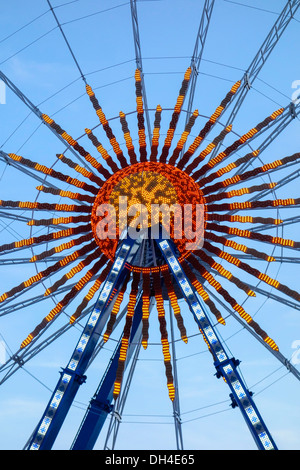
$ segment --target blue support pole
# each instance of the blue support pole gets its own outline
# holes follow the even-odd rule
[[[89,361],[97,344],[100,335],[106,323],[110,311],[107,307],[112,293],[115,288],[118,289],[124,277],[126,262],[131,262],[139,247],[139,241],[128,238],[120,242],[120,245],[116,253],[115,261],[100,292],[98,299],[83,331],[67,366],[62,370],[61,375],[44,413],[37,427],[34,432],[27,449],[32,450],[50,450],[65,419],[80,386],[86,379],[85,372]]]
[[[112,403],[113,399],[113,390],[120,352],[121,345],[120,341],[113,354],[107,369],[102,379],[97,391],[91,401],[76,437],[72,446],[72,450],[92,450],[109,414],[113,409]],[[142,298],[140,297],[135,310],[132,326],[127,356],[127,365],[137,345],[141,330],[142,308]]]
[[[215,359],[214,365],[217,371],[217,377],[223,377],[230,389],[233,406],[238,406],[242,414],[259,450],[277,450],[276,445],[267,428],[254,402],[251,392],[248,391],[237,369],[239,362],[235,359],[228,356],[210,320],[202,301],[193,287],[177,259],[170,241],[166,240],[158,240],[158,245],[175,279],[178,284],[199,328],[210,347]]]

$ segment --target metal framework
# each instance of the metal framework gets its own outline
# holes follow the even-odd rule
[[[34,433],[29,445],[29,449],[35,450],[50,449],[52,446],[69,410],[79,388],[86,380],[85,372],[89,361],[94,351],[103,328],[107,320],[109,313],[108,305],[112,306],[112,301],[111,297],[114,289],[120,287],[120,280],[124,275],[124,271],[125,263],[131,261],[134,257],[139,246],[131,241],[126,241],[121,244],[116,254],[116,259],[106,280],[102,288],[97,301],[69,362],[63,371],[43,416]]]
[[[38,175],[31,171],[25,168],[18,164],[18,162],[11,161],[6,152],[0,150],[0,160],[4,162],[6,164],[13,167],[30,177],[41,183],[45,184],[50,187],[55,188],[56,188],[56,186],[49,182],[45,182],[43,178],[39,177]],[[1,71],[0,74],[1,76]]]
[[[278,17],[271,29],[242,78],[243,85],[233,99],[234,106],[227,119],[226,126],[233,123],[243,103],[255,80],[259,74],[290,22],[299,8],[300,4],[300,0],[288,0],[281,13]],[[211,158],[216,156],[220,148],[220,144],[212,151]]]
[[[174,326],[173,315],[171,307],[171,304],[169,304],[169,309],[170,327],[171,337],[172,359],[172,363],[174,374],[175,398],[172,403],[173,409],[173,415],[175,431],[176,444],[177,450],[184,450],[183,435],[182,430],[181,419],[180,400],[180,396],[179,381],[177,367],[177,361],[175,343]]]
[[[116,401],[112,411],[109,426],[106,437],[104,447],[105,450],[114,450],[117,440],[119,430],[122,422],[122,418],[123,412],[129,392],[137,363],[137,362],[141,347],[141,334],[139,340],[136,346],[135,350],[128,373],[128,375],[124,385],[123,390],[121,388],[121,393]],[[128,352],[130,353],[130,349]],[[127,363],[126,366],[127,369]]]
[[[66,142],[57,131],[50,126],[47,122],[45,122],[42,116],[42,112],[40,110],[4,73],[4,72],[0,70],[0,78],[9,89],[20,99],[41,122],[44,125],[62,142],[66,148]],[[69,144],[67,148],[74,156],[84,167],[87,167],[87,164]],[[4,151],[0,151],[0,155],[1,159],[7,163],[7,155]],[[23,173],[25,168],[15,162],[9,162],[9,163],[21,170]],[[34,174],[25,169],[26,174],[30,176],[34,175]],[[37,179],[40,181],[39,179],[35,177]]]
[[[130,261],[130,255],[136,254],[140,245],[129,239],[122,241],[118,250],[115,262],[103,286],[98,299],[68,364],[61,372],[61,377],[57,385],[42,417],[28,444],[28,450],[47,450],[51,449],[78,390],[80,386],[86,379],[85,373],[88,363],[95,348],[108,314],[107,306],[113,303],[115,297],[112,293],[122,277],[126,261]],[[206,309],[179,263],[171,242],[166,239],[162,239],[157,241],[162,255],[167,263],[212,354],[217,378],[223,377],[230,390],[230,395],[232,402],[232,407],[238,407],[250,431],[259,450],[273,450],[277,449],[276,445],[254,402],[252,395],[246,387],[238,370],[239,361],[228,355],[207,313]],[[72,450],[92,450],[108,415],[112,413],[111,427],[108,438],[112,432],[114,445],[125,401],[120,398],[121,402],[116,410],[112,407],[113,389],[121,347],[121,338],[106,371],[86,413],[72,446]],[[142,302],[141,295],[136,307],[130,338],[127,360],[127,365],[134,352],[140,343],[141,333]],[[182,437],[178,409],[174,403],[174,418],[177,422],[176,433],[178,449],[183,447]],[[134,360],[125,388],[125,399],[128,392],[136,361]]]
[[[146,121],[148,134],[149,144],[151,145],[152,134],[150,120],[148,104],[146,92],[145,82],[143,70],[142,56],[140,36],[139,29],[138,16],[136,0],[130,0],[131,13],[133,33],[134,45],[135,50],[136,66],[139,71],[140,71],[141,75],[142,93],[145,110]]]
[[[85,380],[85,373],[90,364],[99,352],[104,342],[98,340],[124,278],[125,264],[140,252],[141,244],[125,238],[120,245],[116,260],[99,294],[99,298],[93,309],[87,309],[83,314],[80,321],[88,315],[88,320],[68,364],[63,370],[45,411],[26,448],[31,449],[51,449],[80,386]],[[173,245],[166,239],[161,239],[157,244],[162,256],[167,263],[213,356],[217,378],[223,377],[230,390],[232,406],[239,408],[258,448],[264,450],[277,448],[275,443],[255,404],[251,393],[246,387],[238,370],[239,361],[229,356],[210,319],[205,306],[179,263]],[[142,301],[140,296],[136,306],[134,320],[129,343],[126,366],[129,372],[121,394],[113,407],[112,402],[112,392],[120,350],[121,339],[113,354],[107,369],[92,400],[72,445],[72,449],[92,449],[102,429],[107,417],[111,414],[111,421],[105,446],[110,449],[114,447],[126,399],[134,372],[140,346]],[[233,98],[235,105],[226,123],[233,122],[251,86],[299,7],[300,1],[289,0],[246,72],[242,80],[243,85]],[[203,11],[191,63],[192,72],[189,84],[189,99],[187,107],[187,122],[192,110],[197,78],[214,5],[214,1],[205,0]],[[69,323],[37,345],[34,340],[26,351],[15,353],[4,367],[8,371],[1,383],[5,381],[28,361],[70,328]],[[141,72],[142,89],[149,140],[151,143],[151,130],[144,79],[136,0],[130,2],[137,69]],[[277,120],[272,122],[258,133],[257,137],[273,126],[273,130],[260,147],[261,153],[300,112],[300,105],[291,103]],[[170,314],[172,354],[176,397],[173,403],[173,411],[177,449],[183,449],[177,369],[172,315]],[[37,117],[65,144],[65,140],[43,119],[41,111],[0,71],[0,78]],[[300,373],[281,353],[273,350],[246,324],[230,309],[218,299],[221,305],[226,309],[299,380]],[[47,186],[57,190],[57,187],[16,162],[11,160],[5,152],[0,151],[0,159]],[[0,316],[34,304],[43,300],[43,296],[36,296],[22,302],[13,303],[9,306],[0,308]],[[254,291],[299,310],[299,305],[256,286],[248,286]],[[24,258],[3,258],[0,265],[22,264],[30,259]],[[278,187],[282,187],[300,175],[298,170],[279,181]],[[0,215],[12,220],[30,221],[29,218],[6,212]],[[277,262],[299,263],[300,258],[296,257],[281,256],[276,258]],[[87,165],[69,145],[68,148],[85,167]],[[56,294],[60,294],[71,288],[75,284],[57,289]],[[265,230],[272,225],[253,227],[252,232]],[[298,217],[287,219],[282,225],[294,224]],[[271,190],[267,189],[257,196],[255,200],[269,194]],[[251,255],[241,254],[240,259],[249,259]],[[243,171],[252,163],[249,162],[239,169]],[[219,146],[212,152],[212,158],[217,154]],[[61,260],[59,256],[51,260]],[[58,225],[52,226],[59,230]]]
[[[108,415],[112,412],[111,423],[111,427],[114,431],[113,443],[115,443],[118,427],[126,398],[121,395],[113,408],[112,404],[113,398],[113,388],[120,354],[121,344],[121,337],[115,350],[105,373],[84,417],[76,437],[72,446],[72,450],[92,450],[100,433]],[[140,297],[136,307],[128,351],[127,365],[133,355],[132,366],[125,388],[126,392],[129,390],[129,386],[132,378],[140,345],[141,335],[142,301]]]
[[[165,239],[158,242],[163,255],[166,260],[175,279],[178,284],[200,330],[214,358],[214,365],[217,371],[217,378],[223,377],[231,392],[232,406],[239,408],[259,450],[276,450],[277,448],[254,402],[251,392],[248,391],[237,369],[239,361],[234,358],[229,357],[208,316],[205,308],[201,300],[196,293],[188,278],[185,274],[177,259],[175,252],[169,241]]]
[[[186,111],[187,109],[186,125],[193,110],[193,105],[196,87],[198,75],[199,75],[200,66],[205,46],[205,44],[209,28],[214,6],[216,0],[205,0],[199,27],[196,40],[194,49],[190,65],[192,70],[189,88],[189,96]]]

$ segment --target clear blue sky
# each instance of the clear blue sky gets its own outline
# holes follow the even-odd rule
[[[82,136],[85,127],[94,127],[98,122],[85,93],[83,81],[49,10],[46,0],[12,0],[1,5],[0,68],[27,97],[44,112],[51,116],[74,137]],[[128,113],[135,110],[135,90],[134,85],[135,55],[129,2],[118,0],[82,0],[74,1],[52,0],[55,10],[86,79],[96,91],[100,103],[109,118],[117,117],[120,110]],[[185,306],[181,304],[190,337],[188,346],[176,341],[185,449],[255,449],[255,445],[237,409],[230,409],[227,386],[214,377],[215,370],[208,352]],[[216,0],[197,83],[194,105],[202,115],[210,116],[235,81],[241,78],[285,4],[284,0],[240,1],[257,8],[250,8],[227,0]],[[147,0],[137,2],[144,72],[149,109],[154,109],[158,103],[164,108],[173,108],[186,69],[190,64],[200,20],[203,0]],[[226,326],[218,329],[232,354],[242,361],[241,371],[272,434],[280,449],[300,449],[299,382],[271,355],[233,320],[229,318]],[[153,314],[148,351],[141,352],[124,415],[116,449],[175,449],[175,439],[172,421],[172,408],[167,394],[157,320]],[[58,371],[65,366],[80,332],[74,328],[26,365],[26,371],[20,371],[0,387],[0,449],[21,449],[39,420],[58,378]],[[279,107],[288,105],[294,91],[292,84],[300,78],[297,56],[300,30],[300,16],[298,12],[255,82],[234,125],[234,131],[241,135]],[[56,161],[55,154],[63,152],[64,147],[11,91],[7,89],[6,104],[0,104],[0,148],[51,166]],[[277,342],[283,354],[290,359],[293,353],[292,343],[300,339],[300,312],[263,296],[245,302],[245,308]],[[112,338],[88,372],[88,380],[76,398],[76,402],[55,444],[56,449],[69,448],[88,402],[95,390],[115,345]],[[1,318],[0,333],[14,352],[28,333],[51,309],[52,301],[46,300],[33,307],[20,310]],[[0,199],[34,200],[37,193],[34,181],[0,162]],[[300,150],[299,120],[295,119],[268,148],[261,158],[267,163]],[[1,293],[26,279],[35,272],[35,265],[27,265],[1,267]],[[299,265],[274,263],[268,269],[268,273],[298,291]],[[27,226],[16,222],[8,224],[2,217],[0,223],[0,244],[28,237],[30,232]],[[278,197],[299,197],[298,185],[295,181],[278,192]],[[299,240],[299,225],[285,227],[284,237]],[[136,137],[136,123],[135,116],[128,118],[132,134]],[[119,123],[117,119],[112,121],[116,135],[120,136]],[[30,292],[37,296],[44,292],[41,286]],[[298,215],[296,210],[285,210],[284,216]],[[265,269],[263,262],[253,262],[253,266]],[[102,449],[104,432],[96,447]],[[24,250],[19,256],[30,256],[30,250]],[[169,124],[169,116],[166,112],[163,125]],[[286,248],[283,255],[294,256]],[[240,303],[246,299],[237,293]],[[282,250],[276,249],[275,254],[280,255]],[[199,119],[198,129],[204,120]],[[101,137],[108,150],[107,141]]]

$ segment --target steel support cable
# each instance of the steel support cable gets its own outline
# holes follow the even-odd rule
[[[290,96],[287,95],[269,83],[259,77],[257,77],[258,82],[259,81],[270,88],[274,91],[275,91],[279,94],[283,96],[284,98],[289,99],[290,99]]]
[[[275,380],[270,384],[265,387],[257,392],[255,392],[255,394],[256,396],[262,393],[269,388],[274,385],[278,382],[284,378],[288,375],[289,375],[290,371],[287,372],[280,377]]]
[[[259,152],[259,156],[277,137],[293,120],[299,116],[300,112],[300,102],[296,105],[291,101],[284,109],[283,113],[274,121],[271,124],[268,128],[274,127],[272,133],[262,142],[258,148]],[[251,165],[253,165],[253,161],[244,164],[240,166],[238,171],[239,173],[243,172]]]
[[[251,8],[256,10],[277,15],[280,13],[269,10],[257,7],[252,5],[248,5],[238,2],[231,0],[223,0],[224,2],[229,3],[240,6],[245,7]]]
[[[36,21],[47,14],[50,11],[48,10],[47,10],[30,21],[16,30],[0,40],[0,44],[1,44],[19,32],[35,22]]]
[[[284,367],[282,364],[281,366],[277,368],[273,371],[265,376],[257,382],[254,384],[253,384],[251,388],[253,388],[260,384],[275,374],[279,371],[283,369]],[[260,393],[259,391],[258,393]]]
[[[1,211],[0,212],[0,218],[2,217],[6,219],[11,219],[14,221],[22,222],[27,223],[31,221],[33,217],[29,217],[23,216],[24,211],[20,214],[14,214],[9,212]],[[50,227],[56,230],[62,230],[63,228],[63,226],[58,224],[49,224],[49,228]],[[37,233],[44,229],[44,227],[42,227]]]
[[[206,418],[222,413],[226,412],[231,411],[231,408],[229,407],[223,410],[218,411],[204,415],[194,418],[192,418],[188,420],[183,421],[182,425],[183,424],[184,424],[198,420]]]
[[[210,296],[216,300],[226,311],[242,325],[243,329],[247,330],[254,338],[270,352],[274,355],[274,357],[282,363],[299,381],[300,379],[300,371],[295,367],[293,365],[283,354],[278,351],[276,351],[271,348],[251,329],[247,323],[243,322],[243,320],[231,309],[213,293],[210,289],[206,287],[206,290]],[[254,291],[254,287],[248,286],[251,287]],[[268,296],[268,293],[264,293]],[[259,292],[262,293],[264,292]],[[271,294],[270,297],[271,299]],[[299,310],[299,306],[298,307]]]
[[[182,424],[184,424],[204,418],[208,417],[225,412],[226,411],[231,411],[231,407],[211,413],[193,418],[184,420],[183,419]],[[228,405],[232,404],[230,400],[225,400],[220,402],[209,405],[204,406],[193,410],[182,413],[182,415],[191,413],[212,407],[227,403]],[[287,372],[282,376],[275,380],[273,382],[257,392],[255,392],[255,396],[263,392],[288,375],[291,372]],[[171,423],[158,422],[128,421],[122,421],[123,424],[173,424]],[[171,417],[167,415],[146,415],[128,414],[124,415],[125,416],[130,416],[135,417],[133,416],[150,417]],[[259,383],[263,381],[267,378],[272,375],[283,367],[283,366],[274,371],[270,374],[257,383]],[[257,384],[253,385],[256,386]],[[254,387],[249,387],[252,388]]]
[[[72,57],[80,74],[83,81],[84,81],[85,85],[87,84],[86,79],[78,62],[73,51],[67,38],[64,32],[56,14],[51,4],[50,0],[47,0],[47,2],[52,13],[59,29],[67,46]]]
[[[72,2],[64,3],[64,4],[53,7],[54,8],[51,7],[45,12],[35,18],[21,27],[17,30],[1,40],[0,39],[0,44],[11,37],[31,24],[43,16],[44,16],[50,11],[54,14],[55,14],[54,10],[58,8],[69,4],[70,3],[74,3],[74,1]],[[60,28],[60,27],[59,23],[55,27],[47,31],[34,40],[28,44],[24,46],[16,52],[11,55],[1,62],[0,61],[0,65],[4,64],[5,63],[9,60],[14,57],[18,54],[48,35],[52,32],[58,27]],[[90,15],[88,16],[93,16],[94,14]],[[99,12],[97,13],[103,13],[101,12],[103,11]],[[77,1],[79,0],[74,0]],[[108,10],[103,10],[106,11]],[[69,22],[65,23],[66,24]]]
[[[231,411],[231,410],[230,406],[228,408],[214,412],[208,414],[182,421],[182,425],[187,423],[216,415],[227,411]],[[173,423],[171,422],[165,422],[147,421],[122,421],[122,424],[142,424],[167,425],[173,425]]]
[[[258,159],[262,153],[289,124],[300,114],[300,103],[296,105],[289,103],[284,109],[283,107],[283,112],[264,127],[254,135],[251,139],[251,144],[256,139],[271,129],[272,131],[267,137],[257,148],[259,151]],[[239,166],[234,175],[243,173],[250,165],[253,165],[253,158],[246,163]],[[239,146],[239,152],[247,145],[249,145],[249,142],[246,142]],[[257,176],[255,175],[249,179],[255,178]],[[219,162],[214,168],[220,164]]]
[[[252,85],[252,90],[253,90],[259,94],[263,96],[273,103],[277,105],[276,106],[282,107],[281,103],[280,103],[277,101],[276,101],[272,98],[263,92],[253,86]]]
[[[275,259],[274,262],[281,263],[292,263],[299,264],[300,262],[300,257],[296,257],[278,256],[275,255]],[[239,259],[240,259],[250,260],[254,258],[250,256],[252,255],[241,254],[240,256],[239,254]],[[262,259],[261,261],[263,261]]]
[[[230,402],[229,398],[228,400],[225,400],[207,405],[191,410],[180,413],[183,415],[189,414],[216,406],[227,403],[231,403]],[[165,418],[171,418],[172,416],[173,415],[169,415],[157,414],[159,415],[153,414],[126,414],[128,413],[121,415],[124,417],[153,417],[160,418],[158,417]]]
[[[42,113],[38,107],[34,105],[28,97],[22,93],[20,89],[0,70],[0,78],[17,97],[31,110],[50,131],[64,144],[66,150],[69,150],[84,167],[89,168],[86,161],[82,159],[74,149],[69,145],[66,146],[65,140],[48,124],[43,120]],[[0,151],[0,156],[7,163],[5,152]],[[14,163],[10,162],[13,166],[17,166],[19,170],[19,166]],[[32,175],[31,173],[26,170],[26,173]]]
[[[25,350],[19,349],[13,354],[11,356],[7,362],[0,367],[0,372],[4,372],[9,369],[5,376],[0,380],[0,385],[3,383],[20,368],[24,366],[27,362],[38,354],[73,326],[78,327],[79,325],[82,331],[84,326],[80,325],[80,320],[89,315],[92,310],[92,307],[88,307],[82,314],[82,316],[72,324],[68,322],[61,327],[42,341],[38,343],[38,339],[46,332],[50,325],[47,325],[43,332],[41,332],[40,336],[32,341]]]
[[[0,150],[0,160],[2,160],[9,165],[13,166],[27,174],[29,176],[39,181],[44,181],[37,176],[29,170],[23,167],[16,162],[12,161],[5,152]],[[37,105],[37,107],[44,103],[50,99],[57,94],[64,90],[71,85],[76,82],[80,78],[77,78],[64,87],[59,90],[55,93]],[[72,104],[77,100],[85,96],[85,92],[53,113],[53,117],[54,116]],[[14,134],[31,115],[31,111],[4,142],[0,148],[2,148]],[[109,86],[119,82],[127,80],[132,79],[132,76],[104,85],[95,88],[95,90]],[[29,137],[22,145],[19,149],[18,152],[39,128],[42,124],[46,124],[43,120]],[[75,155],[73,149],[69,146],[67,146],[65,151],[70,150]],[[55,185],[45,182],[49,186],[58,189]],[[80,158],[77,154],[76,156],[81,162],[87,166]],[[121,65],[121,63],[111,66],[114,67]],[[86,136],[83,133],[78,139]],[[94,71],[89,74],[95,73]],[[52,132],[54,130],[51,128]],[[131,60],[127,62],[131,62]],[[99,125],[95,126],[98,127]],[[94,128],[91,129],[94,130]]]
[[[231,65],[208,59],[202,57],[200,61],[220,66],[245,73],[246,71],[245,69]],[[191,58],[188,56],[160,56],[156,57],[144,57],[143,60],[156,60],[163,59],[161,60],[174,59],[186,59]],[[257,76],[257,81],[259,81],[265,85],[285,98],[289,99],[290,97],[269,83]],[[215,78],[232,83],[235,83],[235,81],[230,79],[225,78],[220,76],[202,72],[198,70],[198,74],[207,76]],[[144,75],[163,74],[178,74],[182,75],[183,71],[177,72],[148,72]],[[261,91],[253,87],[251,88],[263,95],[274,103],[279,104],[275,100],[261,92]]]
[[[246,71],[242,79],[243,85],[234,96],[232,100],[231,105],[235,102],[235,104],[226,122],[226,126],[233,123],[244,100],[251,88],[252,84],[255,80],[287,27],[300,5],[300,0],[288,0],[288,1],[268,34],[262,45]],[[213,158],[219,152],[219,145],[213,151],[210,158]]]
[[[0,317],[4,316],[19,310],[36,304],[45,300],[49,300],[50,297],[44,296],[44,294],[41,294],[26,300],[15,303],[8,306],[2,307],[0,309]],[[60,287],[56,292],[55,295],[61,294],[67,291],[76,285],[76,283],[74,283],[67,286]],[[23,294],[19,293],[10,299],[7,300],[7,303],[14,301]],[[30,289],[29,287],[28,290]]]
[[[280,13],[274,11],[265,9],[251,5],[246,4],[238,2],[231,0],[222,0],[225,2],[234,4],[240,6],[248,8],[251,8],[255,10],[261,11],[272,14],[277,15]],[[299,22],[299,20],[298,19],[293,17],[293,20],[297,22]]]
[[[55,14],[54,10],[59,8],[71,4],[80,0],[72,0],[74,1],[67,2],[57,6],[51,7],[47,10],[16,30],[0,40],[0,44],[13,36],[19,32],[32,24],[36,21],[50,12],[50,11]],[[48,31],[31,42],[6,59],[2,62],[0,64],[4,63],[16,55],[29,47],[44,37],[49,34],[57,28],[57,25],[56,27]],[[58,27],[80,20],[114,9],[128,4],[129,2],[124,3],[114,7],[103,10],[72,20],[62,23]]]
[[[0,219],[0,224],[2,228],[1,227],[0,233],[1,233],[5,230],[9,233],[18,241],[22,239],[22,235],[14,229],[10,227],[14,222],[12,221],[9,223],[5,223],[1,220]]]
[[[23,257],[25,258],[10,258],[0,259],[0,266],[10,265],[14,265],[30,263],[31,258],[27,257],[28,258]],[[60,261],[64,258],[61,256],[51,256],[51,261],[56,262]],[[35,263],[44,263],[48,264],[50,260],[46,258],[41,260],[36,260]],[[82,256],[77,258],[78,260],[82,260],[86,257]]]
[[[57,27],[57,26],[53,28],[44,33],[34,40],[28,44],[24,46],[20,49],[8,57],[4,60],[0,62],[0,66],[4,64],[17,55],[21,52],[25,50],[29,47],[31,46],[54,31]]]
[[[173,415],[174,421],[177,450],[183,450],[184,448],[182,431],[181,424],[181,413],[180,406],[179,387],[176,352],[175,344],[174,327],[173,314],[172,310],[171,303],[169,303],[169,309],[170,325],[171,337],[172,359],[172,364],[174,380],[175,392],[175,398],[172,404],[173,408]]]
[[[0,159],[8,165],[14,168],[15,168],[28,176],[38,181],[38,182],[42,182],[45,180],[36,174],[26,168],[22,165],[21,165],[17,162],[14,161],[10,158],[9,157],[7,153],[1,150],[0,151]],[[56,186],[49,182],[46,182],[47,186],[57,189],[58,189]]]
[[[296,179],[300,176],[300,169],[299,169],[288,175],[282,178],[278,181],[276,183],[275,191],[283,187],[287,184]],[[272,189],[268,189],[263,191],[256,197],[252,197],[249,201],[249,202],[260,199],[264,197],[273,192]]]
[[[81,0],[69,0],[71,1],[65,2],[63,3],[55,6],[54,9],[57,9],[68,5],[74,3],[76,3]]]
[[[126,402],[132,381],[136,367],[138,358],[140,351],[142,343],[141,344],[142,335],[140,335],[140,340],[135,347],[135,350],[133,355],[125,384],[123,386],[122,394],[118,397],[117,402],[115,402],[114,408],[112,412],[111,421],[108,430],[104,448],[107,448],[108,440],[113,433],[111,450],[113,450],[115,446],[121,422],[118,418],[118,416],[123,417],[123,412]],[[117,409],[115,408],[117,404]]]
[[[281,228],[285,226],[295,224],[300,222],[300,217],[298,216],[294,217],[291,217],[287,219],[286,219],[281,223],[279,227],[269,224],[263,225],[259,225],[252,227],[251,228],[251,232],[260,232],[276,228]],[[230,235],[225,238],[230,238],[233,236],[231,235]],[[260,260],[258,257],[257,260]],[[239,257],[241,256],[239,253]]]
[[[128,0],[127,2],[111,7],[107,8],[103,10],[99,10],[93,13],[69,20],[62,23],[61,22],[61,26],[62,26],[73,23],[77,21],[78,21],[92,17],[118,8],[128,5],[130,3]],[[56,8],[58,7],[54,7],[54,9]]]
[[[11,368],[2,379],[0,385],[6,381],[9,378],[21,367],[29,360],[67,331],[74,325],[79,326],[83,329],[83,325],[80,325],[80,320],[82,319],[92,311],[93,307],[91,306],[84,310],[79,318],[72,324],[69,322],[41,342],[39,341],[41,337],[51,325],[51,321],[44,329],[24,350],[20,349],[13,355],[7,363],[0,367],[0,372]],[[102,339],[96,348],[87,366],[88,368],[104,345],[104,340]],[[114,327],[115,329],[127,311],[126,307],[125,307],[116,320]],[[56,294],[65,290],[69,290],[73,285],[63,286],[56,291]],[[90,279],[89,283],[93,282],[96,278],[96,275]],[[41,302],[45,296],[39,296]],[[20,302],[21,307],[22,309],[25,303]],[[62,312],[69,317],[64,310]],[[14,305],[14,312],[16,309],[16,305]],[[13,300],[17,297],[15,296]],[[34,346],[37,342],[38,344]]]

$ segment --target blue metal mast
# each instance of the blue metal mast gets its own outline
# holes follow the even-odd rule
[[[232,406],[234,407],[238,406],[247,425],[259,450],[277,450],[276,445],[267,428],[256,406],[252,397],[252,393],[248,391],[238,370],[239,361],[234,358],[229,357],[210,320],[202,301],[198,296],[181,266],[169,241],[165,239],[158,241],[158,245],[190,309],[196,322],[200,329],[215,359],[214,363],[217,378],[223,377],[231,392]]]
[[[113,389],[116,376],[121,345],[121,338],[111,358],[110,362],[98,388],[94,396],[90,402],[88,409],[84,417],[79,430],[72,446],[72,450],[92,450],[108,416],[113,410]],[[142,314],[142,298],[140,294],[140,298],[137,303],[134,315],[127,356],[126,366],[128,364],[133,353],[140,339]]]
[[[98,299],[83,331],[67,366],[62,370],[61,375],[43,415],[29,442],[28,450],[47,450],[51,449],[55,440],[71,406],[80,385],[84,383],[86,379],[85,372],[89,361],[97,344],[100,335],[106,323],[110,310],[108,304],[114,289],[119,289],[126,272],[125,263],[130,263],[134,257],[138,250],[140,245],[139,240],[134,240],[129,238],[121,241],[116,253],[115,260],[106,280],[103,284]],[[110,302],[111,307],[114,302]]]
[[[51,449],[54,442],[79,388],[86,378],[84,374],[91,357],[109,314],[108,302],[114,289],[118,289],[124,275],[125,261],[130,262],[140,248],[139,241],[129,239],[121,242],[116,255],[116,260],[104,284],[92,313],[72,355],[71,359],[66,368],[62,370],[60,379],[41,419],[30,441],[28,448],[42,450]],[[224,381],[229,387],[233,408],[238,407],[259,450],[277,450],[277,447],[252,397],[252,393],[248,390],[238,370],[239,361],[228,355],[211,321],[203,303],[187,277],[177,258],[171,241],[166,239],[158,239],[157,245],[183,295],[203,336],[213,355],[217,378],[223,377]],[[112,394],[120,350],[120,344],[118,344],[100,384],[89,406],[72,446],[72,450],[92,450],[108,415],[113,409],[112,403],[113,399]],[[142,297],[140,291],[137,301],[133,322],[128,353],[128,359],[133,354],[137,341],[140,336],[142,303]]]

